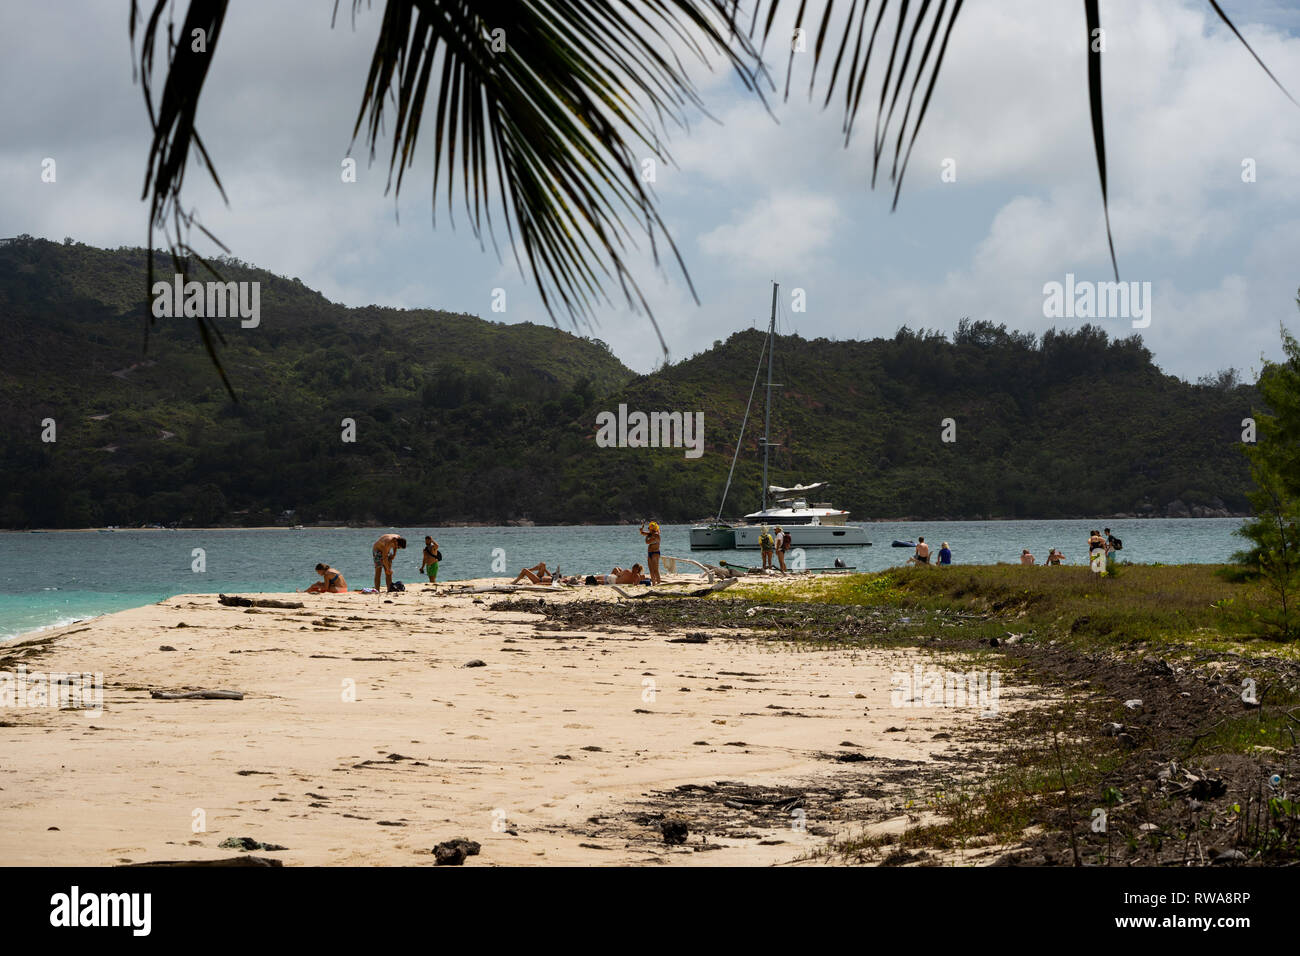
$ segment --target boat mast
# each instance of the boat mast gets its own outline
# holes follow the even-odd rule
[[[771,401],[773,358],[777,296],[779,284],[773,281],[773,288],[768,347],[768,368],[766,392],[766,407],[763,442],[764,446],[763,480],[762,497],[762,510],[766,511],[768,507],[768,467]]]

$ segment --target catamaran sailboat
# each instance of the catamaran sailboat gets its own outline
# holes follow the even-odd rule
[[[759,539],[765,526],[770,529],[778,526],[790,534],[792,547],[811,547],[841,545],[870,545],[865,529],[845,524],[849,512],[835,508],[827,502],[815,503],[810,507],[807,500],[807,492],[824,487],[825,482],[786,488],[768,486],[775,499],[776,506],[746,515],[743,520],[747,523],[733,529],[736,549],[756,549],[760,548]]]
[[[775,325],[778,284],[774,283],[769,331],[765,345],[768,359],[764,435],[761,440],[764,449],[762,509],[745,516],[742,523],[731,524],[721,519],[758,379],[762,357],[755,378],[717,518],[710,524],[691,528],[689,545],[695,550],[759,549],[761,534],[778,526],[791,535],[791,547],[852,546],[870,546],[865,528],[846,524],[849,513],[823,501],[809,506],[807,493],[825,487],[825,481],[786,488],[768,484],[768,471],[772,378],[772,355],[775,342]],[[769,493],[774,496],[775,506],[769,509]]]

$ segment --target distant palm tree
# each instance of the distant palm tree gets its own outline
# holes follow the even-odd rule
[[[574,320],[591,315],[593,300],[609,301],[604,284],[617,281],[630,307],[643,306],[658,334],[658,326],[630,271],[627,253],[643,233],[657,264],[661,240],[681,267],[694,296],[693,285],[644,180],[637,150],[669,162],[663,141],[668,124],[683,125],[691,108],[705,109],[673,45],[704,62],[717,54],[761,100],[764,86],[775,89],[763,60],[781,0],[720,0],[388,0],[352,136],[363,132],[372,160],[380,143],[386,107],[394,109],[388,185],[397,193],[413,155],[432,86],[434,151],[432,177],[435,208],[440,188],[446,192],[450,216],[457,183],[476,239],[485,222],[495,245],[491,208],[494,189],[517,262],[521,246],[543,302],[553,318],[560,307]],[[170,252],[177,263],[200,258],[186,239],[192,225],[226,248],[184,209],[180,196],[192,146],[225,198],[219,177],[195,127],[198,104],[219,39],[229,0],[190,0],[178,32],[168,13],[174,0],[156,0],[146,21],[139,0],[132,0],[130,38],[145,23],[138,57],[145,102],[153,131],[143,197],[150,200],[149,247],[155,227],[168,231]],[[888,60],[875,106],[872,187],[888,151],[894,206],[963,0],[894,0]],[[806,0],[800,0],[789,50],[784,95],[788,98],[796,45],[803,41],[813,54],[809,96],[815,91],[818,68],[833,54],[822,107],[842,93],[844,142],[848,144],[863,99],[866,73],[892,0],[856,0],[839,0],[846,19],[833,29],[834,0],[805,22]],[[1109,220],[1102,100],[1099,0],[1084,0],[1091,119],[1112,265],[1119,276]],[[165,39],[167,68],[161,94],[154,100],[155,50],[160,34]],[[205,346],[230,390],[212,343],[219,331],[201,318],[197,321]],[[1219,17],[1246,44],[1216,0],[1207,0]],[[363,0],[351,0],[354,19]]]

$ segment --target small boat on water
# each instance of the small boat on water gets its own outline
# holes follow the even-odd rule
[[[773,283],[772,305],[769,329],[764,348],[767,354],[766,410],[763,436],[760,440],[764,448],[762,506],[760,510],[744,516],[743,521],[732,524],[721,520],[762,365],[761,355],[718,514],[713,522],[692,528],[690,532],[690,548],[697,550],[759,549],[761,534],[778,526],[791,535],[791,547],[798,548],[831,546],[867,546],[871,544],[864,528],[846,524],[849,512],[834,507],[828,502],[808,504],[807,493],[825,487],[825,481],[786,488],[768,484],[772,377],[772,358],[775,342],[775,326],[778,283]],[[769,509],[769,493],[774,496],[775,506]]]

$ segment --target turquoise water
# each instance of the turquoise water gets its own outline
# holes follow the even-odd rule
[[[0,638],[162,600],[178,593],[289,592],[319,580],[312,569],[320,560],[342,571],[353,590],[373,584],[370,547],[379,532],[374,529],[269,530],[0,533]],[[603,571],[645,560],[642,540],[633,526],[586,526],[582,527],[394,529],[411,543],[395,561],[395,577],[408,583],[420,580],[417,570],[424,536],[433,532],[444,555],[439,581],[513,575],[541,560],[568,573]],[[1075,521],[873,523],[865,525],[874,547],[809,549],[807,566],[831,566],[837,557],[860,570],[879,570],[903,563],[911,551],[888,546],[895,539],[910,541],[921,535],[936,547],[948,540],[956,563],[985,564],[1017,561],[1022,547],[1029,547],[1041,561],[1050,547],[1060,547],[1070,564],[1086,564],[1085,538],[1095,523]],[[1242,519],[1114,520],[1112,529],[1124,542],[1123,558],[1136,562],[1213,563],[1226,561],[1242,542],[1232,534]],[[757,552],[690,552],[687,525],[663,526],[663,554],[757,565]],[[206,570],[192,571],[196,547],[204,550]]]

